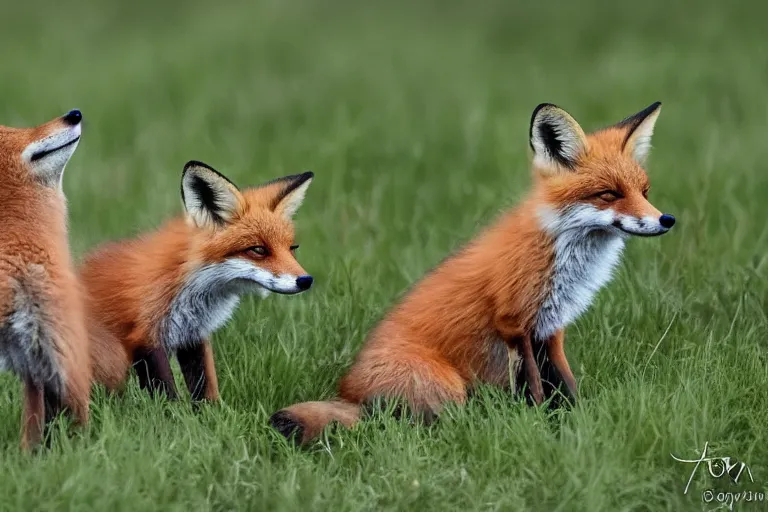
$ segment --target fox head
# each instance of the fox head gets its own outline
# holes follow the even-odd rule
[[[79,110],[73,110],[63,116],[33,128],[21,129],[0,126],[0,173],[5,183],[34,184],[60,190],[64,170],[80,139],[82,115]]]
[[[542,214],[546,222],[556,222],[561,229],[605,230],[620,235],[654,236],[666,233],[675,223],[675,217],[661,212],[649,202],[648,196],[650,187],[649,179],[643,168],[650,149],[654,126],[660,112],[661,103],[656,102],[640,112],[610,127],[588,135],[566,111],[552,104],[540,104],[533,112],[530,128],[530,144],[534,154],[533,163],[534,173],[543,201],[549,207]]]
[[[257,291],[267,293],[295,294],[309,289],[314,282],[294,257],[299,246],[295,244],[292,218],[302,203],[313,176],[312,172],[288,176],[271,181],[263,185],[241,191],[223,175],[204,163],[190,160],[184,167],[181,190],[188,221],[196,232],[196,251],[206,259],[205,263],[214,266],[217,283],[237,286],[244,292]]]

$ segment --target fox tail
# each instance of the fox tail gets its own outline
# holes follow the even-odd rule
[[[0,319],[0,369],[9,370],[15,373],[23,380],[28,379],[41,387],[45,386],[55,395],[60,396],[64,391],[64,373],[63,369],[61,339],[57,331],[54,319],[49,316],[51,299],[43,284],[48,280],[48,275],[41,265],[30,265],[26,273],[17,279],[10,280],[11,303],[9,313],[5,319]]]
[[[322,402],[318,401],[299,403],[275,412],[269,419],[270,425],[288,439],[292,438],[301,445],[307,444],[319,437],[325,427],[335,421],[340,422],[345,428],[350,428],[360,420],[361,414],[361,405],[338,399]]]

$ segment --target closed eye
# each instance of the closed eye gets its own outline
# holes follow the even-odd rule
[[[290,248],[291,252],[294,253],[299,247],[299,245],[292,245]]]
[[[648,199],[649,190],[650,192],[650,187],[648,187],[644,189],[642,193],[644,198]]]
[[[263,246],[255,246],[248,249],[247,252],[252,256],[260,257],[261,258],[265,257],[269,255],[269,251],[267,247]]]
[[[624,197],[619,192],[612,190],[606,190],[596,194],[593,196],[598,198],[605,202],[612,202]]]

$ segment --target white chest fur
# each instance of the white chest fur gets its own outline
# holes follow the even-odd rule
[[[623,237],[611,232],[586,226],[582,228],[570,224],[570,219],[560,219],[549,217],[546,225],[554,239],[554,266],[548,292],[537,315],[534,330],[534,337],[539,340],[544,340],[574,321],[589,308],[597,292],[611,279],[613,271],[620,260],[624,244]]]
[[[165,347],[169,350],[174,350],[182,346],[199,343],[221,327],[230,319],[239,303],[240,295],[256,289],[266,291],[250,282],[242,280],[239,275],[234,272],[235,266],[228,262],[203,267],[192,274],[183,285],[172,302],[168,313],[160,324],[158,334]]]

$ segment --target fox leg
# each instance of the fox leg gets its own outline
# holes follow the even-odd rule
[[[46,446],[52,440],[47,437],[51,424],[64,409],[64,405],[60,395],[54,388],[49,385],[42,386],[43,408],[43,415],[44,417],[42,435],[47,438]]]
[[[45,404],[43,387],[36,384],[29,378],[26,378],[24,382],[24,400],[22,416],[22,427],[21,446],[23,450],[28,451],[38,445],[42,439],[45,419]]]
[[[177,393],[167,353],[164,347],[160,346],[158,347],[140,347],[134,350],[133,357],[133,362],[139,381],[140,387],[147,390],[152,395],[165,394],[169,400],[177,400]]]
[[[54,391],[54,389],[49,386],[44,386],[43,390],[44,408],[44,421],[46,426],[54,420],[62,410],[63,404],[60,395]]]
[[[546,341],[536,341],[534,340],[532,344],[534,353],[541,377],[544,395],[544,399],[549,401],[549,409],[554,410],[558,409],[562,406],[574,403],[573,399],[559,372],[548,357],[547,353]],[[525,374],[522,370],[517,373],[517,381],[516,385],[518,389],[522,389],[526,382]],[[530,389],[525,388],[524,396],[530,403],[534,402]]]
[[[541,376],[534,352],[532,343],[531,334],[521,327],[521,322],[516,317],[512,317],[501,314],[495,318],[495,323],[497,331],[507,345],[508,349],[515,349],[519,348],[522,358],[522,368],[524,377],[528,387],[527,393],[532,397],[535,404],[538,405],[543,402],[544,398]]]
[[[69,413],[77,425],[83,426],[87,424],[89,419],[89,410],[91,383],[91,379],[90,374],[77,373],[70,376],[65,388],[65,395],[63,398],[63,402]],[[84,364],[87,364],[87,357]]]
[[[564,351],[564,330],[559,330],[551,337],[546,341],[546,350],[548,359],[554,367],[559,373],[561,378],[566,385],[568,394],[567,398],[571,401],[574,401],[577,394],[577,385],[576,380],[571,370]]]
[[[541,377],[534,353],[530,335],[526,334],[522,336],[520,345],[523,359],[523,365],[527,383],[534,401],[538,405],[542,403],[544,399],[543,387]]]
[[[193,346],[186,346],[177,350],[176,354],[186,383],[193,401],[203,401],[201,400],[217,401],[219,398],[218,383],[215,369],[212,346],[207,339]]]
[[[90,387],[90,382],[84,379],[80,382],[68,382],[64,396],[48,385],[43,386],[43,402],[44,412],[43,435],[46,435],[52,423],[60,414],[64,413],[70,415],[76,424],[81,425],[87,424],[89,415]]]

